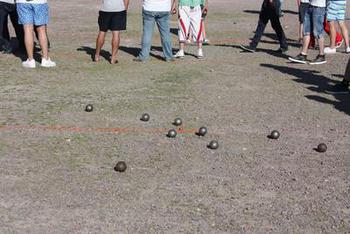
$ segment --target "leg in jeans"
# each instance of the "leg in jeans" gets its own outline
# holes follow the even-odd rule
[[[113,34],[112,41],[112,49],[111,64],[113,64],[118,63],[117,56],[118,51],[120,43],[120,32],[118,31],[112,31],[112,36]]]
[[[16,36],[19,44],[19,48],[22,49],[26,48],[25,47],[24,42],[24,35],[23,26],[18,24],[18,15],[15,6],[14,6],[12,11],[10,12],[10,16],[11,22],[15,30]]]
[[[138,57],[141,60],[147,60],[149,57],[151,47],[152,39],[153,32],[155,23],[155,17],[153,12],[151,12],[143,10],[143,14],[142,12],[143,18],[143,28],[142,45],[142,49]]]
[[[313,33],[318,40],[319,48],[319,53],[320,55],[324,55],[324,29],[323,25],[325,13],[325,8],[320,7],[316,7],[314,8],[313,9],[312,17],[313,25]]]
[[[271,23],[272,27],[276,33],[279,41],[280,43],[280,47],[286,49],[288,48],[288,46],[285,34],[281,25],[280,20],[279,14],[279,9],[271,8],[270,11],[270,15]]]
[[[169,21],[170,13],[166,12],[162,12],[156,15],[156,22],[160,33],[162,46],[165,59],[165,60],[169,60],[173,58],[172,49],[172,43],[170,33]]]
[[[265,0],[262,6],[261,11],[259,16],[259,20],[257,28],[253,39],[251,43],[251,46],[255,48],[256,48],[265,30],[267,24],[269,20],[268,4],[266,0]]]

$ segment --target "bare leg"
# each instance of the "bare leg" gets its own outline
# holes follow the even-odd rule
[[[48,43],[46,31],[46,25],[41,25],[43,26],[38,26],[37,29],[39,42],[42,52],[42,56],[44,59],[48,59],[49,58],[48,53]]]
[[[302,51],[301,53],[305,55],[307,55],[308,51],[308,49],[310,41],[310,35],[306,35],[308,36],[304,36],[303,41],[303,46]]]
[[[24,27],[25,37],[25,45],[27,53],[27,55],[29,60],[33,60],[34,58],[34,43],[33,32],[34,28],[33,25],[27,24],[26,24],[22,27]]]
[[[334,49],[335,48],[336,34],[337,33],[336,30],[335,22],[334,21],[330,21],[329,23],[330,27],[330,48]]]
[[[347,49],[349,46],[349,35],[347,27],[344,21],[339,21],[339,25],[344,39],[346,47]]]
[[[120,43],[120,32],[118,31],[113,31],[112,34],[113,35],[112,42],[112,49],[111,64],[113,64],[118,63],[117,56],[118,51]]]
[[[301,43],[303,40],[303,23],[301,23],[299,29],[299,42]]]
[[[322,37],[318,39],[319,49],[319,53],[320,55],[324,55],[324,37]]]
[[[94,61],[97,62],[100,60],[100,56],[101,50],[104,44],[105,40],[106,32],[104,32],[100,31],[96,40],[96,50],[95,54]]]

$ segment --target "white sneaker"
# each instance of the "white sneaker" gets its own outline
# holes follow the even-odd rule
[[[34,68],[36,67],[36,63],[34,59],[31,60],[27,59],[26,61],[22,62],[22,66],[26,68]]]
[[[350,47],[347,47],[345,51],[346,53],[350,53]]]
[[[202,49],[198,49],[197,56],[198,59],[203,59],[204,58],[203,51]]]
[[[336,48],[333,48],[333,49],[329,47],[325,47],[327,48],[324,48],[324,53],[327,54],[335,54],[336,52]]]
[[[180,50],[173,56],[176,58],[182,58],[180,59],[184,58],[185,54],[184,55],[184,50]]]
[[[56,63],[50,60],[52,59],[48,58],[49,59],[42,58],[41,66],[43,67],[47,67],[47,68],[51,67],[55,67],[56,65]]]

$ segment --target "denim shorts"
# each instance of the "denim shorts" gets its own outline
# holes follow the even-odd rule
[[[31,24],[36,26],[47,25],[49,21],[49,7],[47,3],[41,4],[21,3],[17,3],[17,11],[19,20],[19,24]]]
[[[314,34],[315,38],[319,39],[323,37],[324,31],[324,25],[323,25],[326,9],[325,7],[317,7],[310,5],[309,6],[305,14],[304,23],[304,35],[306,36],[311,34],[312,33]]]

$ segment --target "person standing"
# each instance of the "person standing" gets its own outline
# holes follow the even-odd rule
[[[322,64],[326,63],[324,51],[324,25],[323,25],[326,7],[326,0],[311,0],[307,10],[305,14],[304,23],[303,45],[302,50],[298,56],[292,57],[287,58],[292,62],[305,64],[308,63],[307,56],[311,35],[312,33],[318,41],[319,49],[319,54],[314,60],[309,63],[312,65]]]
[[[143,0],[142,19],[143,17],[143,28],[142,43],[141,41],[142,48],[138,56],[133,60],[139,62],[143,62],[149,59],[152,42],[152,37],[155,23],[157,25],[160,34],[164,57],[165,57],[165,61],[173,61],[172,47],[172,43],[171,39],[169,21],[170,17],[170,13],[175,11],[175,0]]]
[[[110,63],[114,64],[118,63],[117,57],[117,53],[119,48],[120,40],[120,31],[126,30],[127,15],[127,11],[129,4],[129,0],[103,0],[102,6],[99,12],[99,16],[98,20],[99,26],[99,32],[98,36],[96,40],[96,50],[94,60],[97,63],[100,59],[100,53],[105,41],[106,33],[108,30],[112,30],[112,53]]]
[[[339,26],[344,39],[345,45],[346,46],[345,51],[346,53],[350,53],[349,36],[347,27],[345,23],[346,7],[347,1],[345,0],[328,0],[327,3],[327,21],[329,22],[330,28],[330,36],[331,40],[330,47],[326,47],[324,50],[325,54],[332,54],[336,53],[337,48],[336,47],[336,39],[337,35],[336,28],[336,24],[337,22]]]
[[[200,59],[204,58],[202,46],[203,40],[203,32],[202,15],[203,13],[207,14],[208,10],[208,0],[206,0],[202,8],[201,5],[202,0],[176,0],[178,3],[178,11],[179,17],[178,21],[179,27],[178,33],[180,48],[178,52],[175,55],[176,58],[184,58],[185,54],[184,52],[186,40],[187,40],[188,32],[191,31],[192,35],[193,41],[197,43],[198,50],[197,53],[197,58]]]
[[[8,17],[9,15],[13,26],[15,30],[16,36],[18,40],[19,45],[19,49],[23,49],[24,47],[24,36],[23,27],[18,24],[18,14],[17,16],[15,1],[13,0],[0,0],[0,40],[1,48],[3,51],[3,53],[8,54],[12,53],[13,49],[10,44],[10,36],[8,28]]]
[[[40,46],[42,51],[41,67],[55,67],[56,63],[52,61],[49,57],[48,52],[48,41],[46,33],[46,28],[49,21],[49,8],[47,0],[33,0],[29,1],[25,0],[16,0],[18,17],[19,17],[19,24],[23,24],[24,30],[25,44],[28,57],[26,61],[22,62],[22,66],[26,68],[36,68],[36,62],[34,59],[34,26],[36,26],[38,31],[39,39]]]
[[[239,45],[243,50],[251,53],[255,52],[267,25],[270,20],[272,27],[276,33],[280,44],[280,48],[275,52],[282,53],[286,53],[288,50],[288,46],[286,37],[283,29],[280,22],[280,18],[279,14],[280,10],[280,0],[264,0],[260,12],[258,24],[254,37],[251,42],[248,46],[244,45]]]

